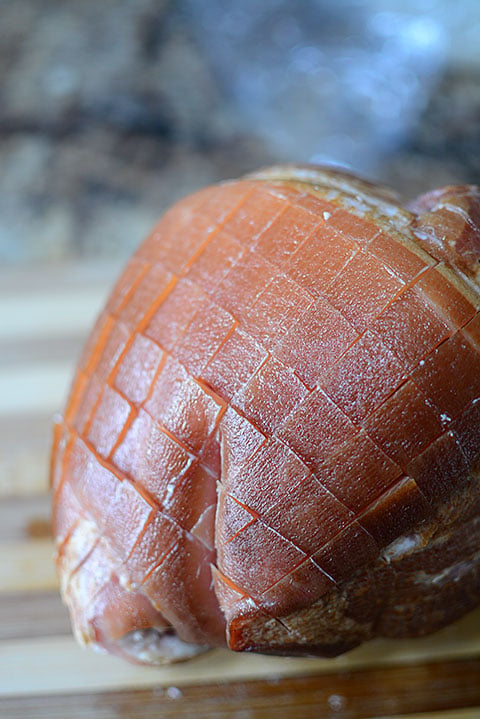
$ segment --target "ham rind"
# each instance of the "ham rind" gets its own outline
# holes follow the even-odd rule
[[[52,467],[57,566],[78,639],[139,662],[153,664],[187,658],[210,646],[288,654],[337,654],[375,636],[417,636],[439,628],[473,608],[480,595],[479,515],[480,415],[480,293],[477,274],[480,260],[480,190],[471,187],[445,188],[421,197],[406,210],[390,192],[343,173],[306,166],[271,168],[245,179],[208,188],[183,200],[168,211],[128,264],[86,344],[63,416],[56,423]]]

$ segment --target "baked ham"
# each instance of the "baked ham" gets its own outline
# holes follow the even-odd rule
[[[292,655],[336,655],[376,636],[393,637],[419,636],[437,630],[477,606],[480,594],[480,281],[480,189],[470,186],[448,187],[426,194],[405,208],[392,192],[344,173],[311,166],[280,166],[196,192],[171,208],[131,259],[99,317],[82,355],[64,413],[55,425],[52,461],[53,523],[61,588],[78,639],[140,663],[155,664],[187,658],[212,647]]]

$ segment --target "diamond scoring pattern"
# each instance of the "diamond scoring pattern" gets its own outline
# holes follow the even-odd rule
[[[431,477],[423,469],[455,444],[459,464],[455,476],[464,477],[467,470],[462,435],[448,430],[448,423],[466,411],[479,395],[480,357],[463,326],[474,326],[473,309],[452,285],[452,301],[437,308],[440,275],[431,262],[373,224],[299,190],[282,194],[245,181],[198,193],[171,210],[127,266],[84,351],[77,388],[67,409],[70,439],[63,450],[58,495],[65,491],[67,475],[86,513],[95,520],[101,533],[113,511],[127,518],[126,505],[135,507],[131,517],[108,537],[113,550],[142,583],[164,566],[169,555],[198,524],[200,516],[190,514],[178,498],[190,492],[206,517],[215,503],[215,478],[201,462],[209,438],[223,427],[232,444],[224,455],[222,507],[231,529],[219,540],[218,567],[242,592],[274,605],[288,576],[295,582],[296,592],[311,597],[309,583],[314,575],[318,596],[344,577],[352,551],[367,562],[383,546],[430,511],[435,483],[448,494],[446,475]],[[464,377],[461,393],[435,385],[438,368],[451,368],[451,386],[457,388],[456,377]],[[251,559],[252,545],[262,552],[262,573]],[[365,387],[356,379],[375,368]],[[161,547],[153,548],[159,533],[165,538]],[[415,427],[427,427],[419,438]],[[252,428],[244,435],[242,422]],[[362,477],[373,477],[362,487]]]

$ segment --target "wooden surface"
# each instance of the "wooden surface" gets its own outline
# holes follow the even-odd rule
[[[474,613],[434,636],[416,641],[374,642],[335,660],[313,660],[270,658],[215,651],[184,664],[160,670],[130,666],[115,658],[80,649],[71,637],[67,614],[60,600],[52,561],[47,484],[48,457],[52,416],[62,405],[76,358],[91,323],[119,267],[111,266],[82,266],[74,265],[0,272],[0,717],[112,718],[117,717],[237,717],[241,719],[271,717],[381,717],[419,719],[480,719],[480,611]]]

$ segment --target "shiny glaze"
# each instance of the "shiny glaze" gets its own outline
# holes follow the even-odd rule
[[[95,327],[81,359],[64,416],[56,423],[52,470],[54,526],[63,591],[78,638],[145,662],[153,660],[125,650],[124,634],[155,628],[160,638],[172,634],[198,648],[226,644],[232,648],[291,653],[338,653],[378,633],[396,636],[429,632],[472,608],[478,596],[478,546],[460,539],[465,523],[478,532],[478,466],[480,455],[480,296],[476,276],[480,247],[477,219],[480,197],[475,188],[446,188],[450,210],[429,194],[405,210],[389,192],[347,175],[316,168],[286,166],[207,189],[185,199],[169,210],[127,265]],[[433,612],[428,608],[441,575],[456,587]],[[418,588],[418,575],[436,545],[445,548],[431,565],[427,589]],[[415,593],[426,596],[421,620],[409,610]],[[417,579],[401,564],[412,557]],[[458,196],[461,210],[451,210]]]

